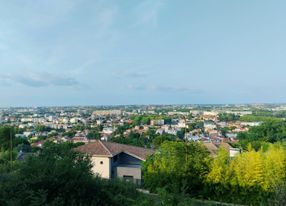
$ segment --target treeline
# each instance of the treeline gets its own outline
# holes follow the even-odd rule
[[[150,127],[149,129],[144,132],[139,133],[135,131],[130,130],[128,129],[132,129],[132,125],[130,124],[123,124],[125,125],[118,126],[115,132],[114,132],[109,140],[113,142],[124,144],[132,145],[135,146],[151,148],[158,148],[163,141],[168,140],[176,140],[184,137],[184,133],[182,131],[178,131],[175,135],[165,133],[161,134],[156,133],[157,128],[153,127],[155,128]],[[128,130],[129,130],[127,134],[124,133]],[[141,129],[144,127],[140,125]]]
[[[284,121],[277,121],[273,120],[271,121],[267,121],[263,123],[259,126],[253,127],[250,128],[248,132],[243,132],[238,134],[237,138],[239,139],[239,143],[245,150],[249,144],[250,143],[257,150],[266,143],[274,143],[278,141],[285,141],[286,139],[286,122]]]
[[[207,193],[211,199],[214,199],[219,201],[252,205],[281,205],[285,200],[285,196],[283,197],[279,196],[279,190],[281,190],[285,180],[286,174],[286,149],[281,144],[277,144],[271,145],[265,150],[263,148],[258,151],[249,148],[249,151],[243,153],[230,160],[227,152],[222,147],[217,157],[210,165],[210,171],[206,176],[205,184]],[[285,186],[282,190],[286,193]]]
[[[170,205],[170,196],[162,191],[159,195],[152,196],[144,194],[138,191],[133,184],[114,179],[110,180],[100,178],[91,173],[91,162],[88,156],[78,153],[73,150],[77,145],[72,143],[67,143],[57,144],[50,142],[46,142],[40,150],[32,154],[24,161],[14,160],[11,162],[0,162],[0,205],[3,206],[112,206],[149,206]],[[186,200],[186,204],[182,202],[182,206],[189,205],[190,200]]]
[[[240,121],[249,122],[259,122],[274,121],[283,121],[282,119],[277,117],[271,116],[263,116],[249,115],[245,115],[240,117]]]
[[[131,117],[132,123],[133,126],[148,125],[150,125],[152,119],[153,120],[164,120],[164,123],[167,124],[171,124],[171,118],[169,116],[165,115],[135,115]]]
[[[34,206],[43,205],[47,206],[78,205],[133,205],[139,195],[134,186],[127,183],[125,184],[118,181],[108,181],[94,176],[91,172],[91,163],[88,157],[82,154],[76,153],[71,149],[75,146],[70,143],[60,144],[46,143],[43,148],[37,153],[32,155],[24,161],[14,161],[14,163],[0,164],[0,205],[6,206],[13,205]]]
[[[158,135],[160,134],[155,134],[155,131],[151,130],[150,130],[145,134],[138,134],[140,133],[130,132],[126,137],[121,134],[120,135],[112,136],[110,139],[110,141],[118,143],[123,144],[131,145],[140,147],[153,148],[157,149],[164,141],[168,140],[170,141],[180,139],[175,135],[170,134],[166,134]]]
[[[79,205],[83,206],[96,205],[117,205],[121,206],[134,205],[141,201],[142,196],[133,185],[115,180],[110,181],[95,177],[91,172],[91,162],[88,157],[72,150],[79,144],[66,143],[58,144],[48,142],[44,144],[42,149],[32,149],[29,142],[24,138],[14,136],[18,129],[4,125],[0,129],[0,206],[36,206],[40,205],[45,206],[72,206]],[[20,155],[22,150],[25,154],[22,158]],[[150,201],[145,196],[144,201]]]
[[[222,121],[228,122],[231,121],[236,121],[240,119],[240,117],[241,116],[230,113],[223,113],[219,114],[219,120]]]
[[[284,184],[286,176],[286,154],[285,145],[278,143],[274,145],[269,144],[268,148],[263,148],[258,151],[254,151],[250,146],[249,150],[234,158],[230,158],[228,152],[223,148],[221,148],[216,158],[212,159],[204,147],[199,143],[168,142],[164,142],[156,153],[145,162],[144,167],[145,186],[153,192],[157,192],[163,189],[174,197],[178,197],[173,199],[174,205],[178,204],[180,200],[189,197],[214,200],[231,203],[251,205],[283,205],[286,200],[286,189]]]
[[[272,121],[282,121],[284,117],[285,119],[286,117],[286,111],[279,111],[261,110],[253,110],[251,115],[245,115],[240,117],[241,122],[242,121],[251,122],[261,121],[259,122]]]
[[[253,110],[252,113],[253,115],[258,116],[273,117],[286,118],[286,111],[284,110],[278,111],[262,110]]]

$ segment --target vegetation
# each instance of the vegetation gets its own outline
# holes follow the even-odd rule
[[[94,128],[90,130],[87,136],[88,139],[100,139],[100,135],[101,137],[100,132],[98,128]]]
[[[215,200],[223,202],[252,205],[282,205],[285,200],[285,194],[286,166],[286,153],[285,144],[279,143],[272,144],[270,143],[264,143],[268,146],[256,151],[249,146],[248,151],[242,153],[234,158],[230,158],[228,153],[224,148],[220,148],[219,152],[216,158],[212,160],[200,143],[195,143],[171,142],[165,141],[154,155],[148,159],[144,165],[144,170],[145,186],[153,192],[161,193],[163,188],[165,193],[169,194],[174,206],[181,201],[177,199],[187,199],[191,197]]]
[[[164,120],[165,124],[170,124],[171,122],[171,118],[169,116],[165,115],[135,115],[131,118],[133,122],[133,126],[148,125],[150,125],[152,119],[153,120]]]
[[[188,129],[191,131],[195,129],[199,129],[203,130],[204,128],[204,122],[202,121],[197,121],[193,123],[191,123],[188,125]]]
[[[6,206],[11,205],[43,205],[47,206],[76,205],[107,205],[134,205],[137,199],[141,197],[133,185],[127,183],[123,183],[117,180],[108,181],[94,176],[91,172],[91,163],[88,157],[82,154],[76,153],[71,149],[76,145],[68,143],[61,144],[47,143],[39,153],[31,156],[25,162],[15,162],[11,165],[7,164],[1,164],[0,183],[0,205]]]
[[[274,121],[284,121],[281,118],[268,116],[264,116],[248,115],[243,115],[245,116],[241,116],[240,119],[241,121],[248,122],[259,122]]]
[[[286,122],[284,121],[269,121],[265,122],[259,126],[253,127],[250,128],[248,132],[239,133],[238,136],[239,141],[245,150],[250,142],[251,143],[253,147],[257,150],[266,142],[274,143],[278,141],[284,141],[286,138]]]
[[[88,156],[76,152],[72,149],[79,145],[70,143],[56,144],[47,141],[37,152],[31,153],[31,149],[28,141],[23,138],[15,137],[15,129],[7,126],[0,127],[0,205],[6,206],[13,205],[29,205],[33,206],[37,205],[50,206],[78,205],[82,206],[89,205],[143,206],[176,205],[184,206],[193,204],[193,198],[211,200],[248,205],[285,205],[286,199],[286,121],[264,121],[260,126],[250,128],[248,132],[238,134],[239,143],[244,149],[243,153],[232,158],[229,157],[229,153],[222,147],[215,158],[210,157],[209,153],[201,143],[193,142],[186,143],[177,139],[176,136],[167,134],[158,135],[152,129],[140,135],[131,131],[126,139],[123,135],[125,130],[131,127],[127,124],[117,129],[115,141],[132,145],[153,147],[157,149],[155,154],[149,157],[143,165],[144,187],[155,194],[144,194],[137,191],[134,185],[116,180],[104,180],[91,174],[91,163]],[[17,160],[18,151],[30,152],[30,155],[23,161]],[[97,135],[98,129],[94,128],[91,133]],[[92,134],[90,138],[96,138]]]
[[[156,136],[152,141],[153,147],[156,149],[158,149],[161,145],[163,143],[166,141],[173,141],[177,139],[175,135],[167,134],[161,134],[163,135]]]
[[[234,159],[230,159],[225,149],[221,148],[217,157],[211,164],[209,173],[206,177],[207,193],[209,197],[220,201],[254,205],[268,204],[273,205],[275,201],[276,187],[285,181],[286,169],[286,151],[281,144],[276,144],[274,145],[270,145],[266,151],[262,149],[258,151],[251,150],[235,157]]]
[[[15,129],[12,127],[7,126],[4,126],[0,127],[0,164],[3,163],[7,164],[10,160],[10,162],[16,159],[17,155],[18,152],[21,151],[26,152],[30,152],[31,150],[30,144],[26,139],[18,137],[17,139],[15,136]]]
[[[150,143],[148,139],[144,136],[143,136],[138,133],[130,132],[127,137],[125,137],[122,135],[114,137],[111,138],[111,141],[114,142],[122,144],[126,144],[135,146],[144,147],[150,147]]]
[[[251,122],[261,121],[259,122],[272,121],[284,121],[280,118],[285,118],[286,116],[286,111],[279,111],[275,112],[268,110],[253,110],[251,115],[245,115],[240,117],[241,122],[242,121]]]
[[[196,195],[198,191],[202,190],[204,176],[208,173],[208,164],[210,160],[208,153],[203,145],[193,142],[186,144],[183,142],[176,142],[166,141],[161,144],[160,149],[144,163],[144,178],[145,184],[147,188],[154,192],[161,188],[165,188],[167,192],[187,193],[189,194]]]
[[[220,114],[219,115],[219,120],[222,121],[228,122],[229,121],[235,121],[240,119],[241,118],[237,115],[230,113],[222,113]]]
[[[176,140],[178,135],[165,134],[159,135],[161,134],[156,134],[156,130],[151,128],[146,131],[139,134],[134,131],[130,131],[126,136],[124,132],[131,127],[131,125],[127,124],[126,124],[122,126],[119,126],[110,140],[110,141],[118,143],[125,144],[142,147],[153,148],[157,149],[163,142],[169,140],[169,141],[174,140]]]

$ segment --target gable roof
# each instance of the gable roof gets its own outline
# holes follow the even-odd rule
[[[155,151],[151,149],[147,149],[139,147],[127,145],[116,143],[103,141],[97,140],[97,141],[85,144],[76,148],[75,150],[79,152],[86,153],[89,155],[96,156],[103,156],[112,157],[117,155],[118,154],[123,152],[144,161],[145,159],[146,161],[147,156],[152,155]]]

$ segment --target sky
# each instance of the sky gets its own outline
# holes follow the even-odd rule
[[[24,0],[0,0],[0,106],[54,106],[87,105],[158,104],[208,104],[231,103],[286,103],[286,97],[286,1],[282,0],[168,0]]]

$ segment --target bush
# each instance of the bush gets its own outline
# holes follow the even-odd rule
[[[85,206],[95,205],[100,206],[118,205],[119,206],[132,205],[139,196],[134,186],[124,182],[113,180],[115,181],[104,180],[98,177],[94,177],[91,172],[91,163],[88,157],[82,154],[72,151],[74,145],[69,143],[59,144],[48,143],[44,145],[43,149],[36,155],[31,156],[25,161],[18,164],[11,170],[9,165],[1,165],[4,167],[0,176],[0,205],[6,206],[10,205],[29,206],[39,205],[52,206],[63,206],[67,205],[72,206],[76,205]]]

